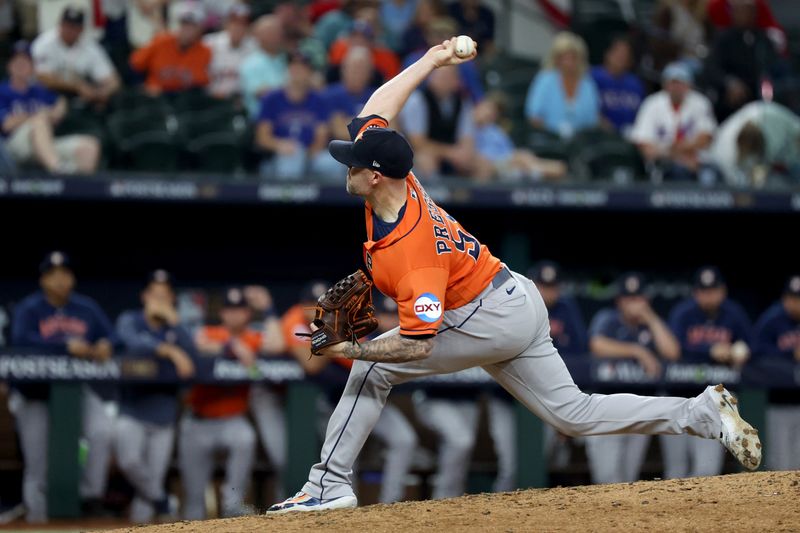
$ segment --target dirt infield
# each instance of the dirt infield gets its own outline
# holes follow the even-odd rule
[[[242,532],[274,531],[278,532],[327,531],[358,533],[412,531],[416,533],[430,531],[487,532],[572,531],[659,531],[673,532],[746,531],[800,531],[800,471],[790,472],[763,472],[681,480],[640,482],[628,484],[528,490],[510,493],[473,495],[449,500],[408,502],[391,505],[374,505],[351,510],[277,516],[260,516],[200,522],[181,522],[165,525],[117,530],[135,533]]]

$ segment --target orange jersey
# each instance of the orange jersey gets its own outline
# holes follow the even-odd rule
[[[372,206],[367,202],[365,209],[368,242],[364,242],[364,261],[378,289],[397,302],[400,322],[400,333],[406,335],[431,335],[437,333],[444,311],[460,307],[468,303],[480,294],[503,267],[502,263],[483,245],[461,227],[455,219],[433,202],[414,175],[410,172],[406,178],[407,194],[405,213],[395,228],[387,235],[376,242],[372,240],[373,230]],[[369,127],[387,127],[386,120],[375,115],[362,120],[356,139]]]
[[[197,415],[204,418],[219,418],[235,416],[245,413],[248,408],[249,384],[224,386],[216,385],[194,385],[189,394],[189,403],[193,412]],[[203,329],[203,333],[211,340],[227,344],[231,339],[230,331],[221,326],[208,326]],[[262,342],[262,334],[256,331],[246,330],[237,338],[252,350],[257,353],[260,349]]]
[[[300,304],[296,304],[289,309],[284,315],[281,320],[281,326],[286,345],[290,349],[298,347],[303,347],[310,350],[310,342],[308,338],[298,337],[296,333],[310,334],[311,330],[305,314],[304,306]],[[333,361],[349,370],[352,366],[352,361],[345,358],[334,358]]]
[[[150,88],[169,92],[204,86],[210,82],[208,72],[211,60],[211,49],[201,42],[196,43],[185,50],[180,49],[176,36],[170,33],[165,33],[155,37],[148,45],[134,52],[131,56],[130,63],[133,69],[147,74],[145,85]]]

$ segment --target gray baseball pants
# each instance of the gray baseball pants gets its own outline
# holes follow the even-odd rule
[[[354,494],[351,484],[352,466],[374,425],[393,386],[426,375],[450,373],[479,365],[520,402],[542,419],[564,433],[571,436],[625,433],[658,434],[693,434],[712,439],[720,434],[721,420],[708,389],[695,398],[647,397],[629,394],[585,394],[576,386],[550,338],[547,310],[533,281],[513,272],[509,279],[496,288],[493,282],[469,304],[446,312],[431,355],[424,360],[395,364],[356,361],[351,370],[346,388],[329,422],[320,462],[312,467],[303,491],[324,501]],[[396,329],[383,335],[397,335]]]

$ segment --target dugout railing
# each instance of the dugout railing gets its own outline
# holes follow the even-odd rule
[[[101,364],[40,351],[6,349],[0,352],[0,380],[10,384],[45,381],[51,383],[50,407],[48,493],[51,517],[79,517],[80,440],[82,384],[95,381],[123,383],[171,383],[179,382],[173,368],[161,361],[120,358]],[[704,385],[722,382],[739,393],[743,415],[757,427],[764,428],[769,390],[800,391],[800,365],[783,359],[757,357],[741,369],[707,364],[667,363],[659,378],[651,378],[635,363],[624,361],[602,361],[583,356],[564,359],[576,382],[584,389],[592,392],[651,391],[683,393],[701,390]],[[309,466],[318,459],[319,447],[315,417],[307,417],[308,405],[314,405],[322,386],[342,384],[326,382],[325,373],[316,378],[307,378],[298,363],[288,358],[259,359],[256,369],[247,369],[235,362],[218,359],[200,360],[196,376],[190,383],[235,383],[264,381],[287,386],[288,465],[284,481],[288,493],[305,482]],[[517,483],[520,488],[547,486],[547,464],[541,420],[517,403],[518,474]],[[422,378],[397,389],[474,386],[487,388],[498,387],[482,369],[475,368],[452,374]],[[761,436],[766,454],[769,446],[763,430]]]

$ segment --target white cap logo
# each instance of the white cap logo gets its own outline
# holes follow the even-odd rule
[[[639,290],[639,280],[635,277],[629,277],[625,282],[625,287],[627,292],[634,293]]]
[[[715,280],[715,276],[712,270],[707,269],[702,272],[700,278],[703,285],[709,286],[714,284]]]
[[[800,292],[800,276],[794,276],[790,281],[790,288],[792,292]]]

